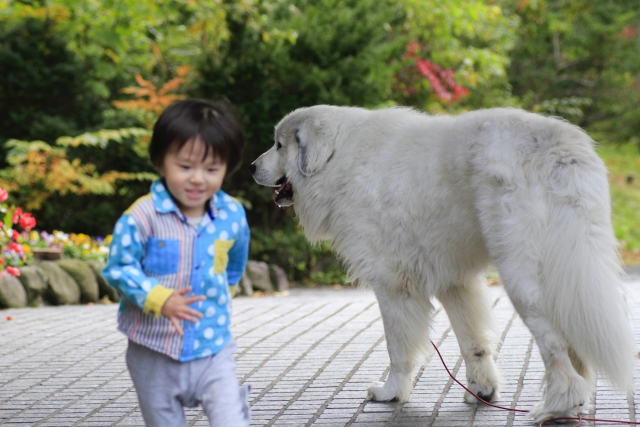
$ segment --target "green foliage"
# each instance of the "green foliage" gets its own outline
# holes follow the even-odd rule
[[[52,146],[42,141],[31,141],[9,140],[6,145],[9,149],[6,161],[13,167],[0,171],[0,180],[6,188],[19,191],[17,199],[23,201],[25,206],[31,209],[39,209],[50,196],[57,193],[63,196],[69,193],[79,195],[89,194],[102,195],[113,195],[116,189],[115,180],[140,180],[151,181],[156,178],[155,174],[142,172],[134,173],[115,171],[108,171],[102,174],[97,173],[95,165],[88,163],[84,164],[77,158],[69,161],[65,147],[84,145],[104,149],[109,139],[120,141],[135,134],[146,134],[143,129],[124,129],[120,130],[104,130],[93,133],[86,133],[75,138],[62,136],[60,146]]]
[[[474,0],[399,0],[408,15],[404,30],[423,47],[419,56],[432,61],[442,67],[454,70],[456,82],[470,90],[470,95],[460,103],[448,104],[437,99],[428,80],[416,77],[409,68],[413,62],[406,62],[399,76],[401,81],[410,84],[415,91],[406,96],[395,97],[399,103],[413,105],[421,109],[433,112],[454,112],[466,109],[513,105],[517,103],[511,96],[506,70],[509,63],[509,54],[514,44],[518,23],[517,17],[502,8],[500,2],[483,2]]]
[[[15,22],[0,21],[0,76],[0,125],[0,161],[4,163],[4,152],[1,148],[4,142],[11,138],[33,140],[55,140],[58,136],[77,133],[81,129],[94,125],[100,120],[100,113],[103,107],[92,93],[86,76],[89,67],[67,46],[68,41],[58,29],[53,21],[29,18]]]
[[[299,226],[288,230],[278,229],[267,234],[259,228],[253,228],[250,252],[250,258],[256,260],[279,265],[283,267],[289,279],[300,282],[305,281],[322,284],[345,284],[347,279],[329,244],[325,243],[310,246]]]
[[[542,101],[533,108],[533,111],[544,114],[554,116],[559,116],[575,122],[582,120],[584,116],[584,109],[592,104],[591,98],[573,97],[574,96],[559,99],[555,98]]]
[[[354,1],[317,0],[297,2],[295,6],[282,2],[258,2],[253,15],[232,10],[227,13],[228,27],[231,33],[229,40],[222,44],[218,54],[207,53],[200,65],[201,77],[195,89],[196,93],[212,98],[226,96],[237,105],[247,121],[250,137],[272,131],[273,123],[290,111],[298,107],[324,103],[347,105],[376,106],[390,96],[393,68],[384,66],[402,53],[403,43],[394,39],[391,28],[403,19],[402,10],[398,6],[372,0]]]
[[[191,95],[209,98],[226,97],[235,104],[245,123],[247,142],[244,157],[246,165],[272,144],[273,126],[286,114],[296,108],[322,103],[374,107],[392,99],[394,66],[390,63],[402,55],[407,38],[399,36],[398,26],[404,22],[404,13],[400,4],[389,1],[367,0],[362,1],[306,0],[291,4],[286,1],[257,1],[250,10],[239,10],[232,1],[225,4],[226,25],[230,36],[220,44],[217,50],[207,52],[198,65],[200,77],[196,80]],[[251,201],[254,208],[249,212],[250,222],[265,229],[292,222],[272,203],[272,191],[255,185],[246,168],[240,168],[225,185],[231,193]]]
[[[637,137],[640,127],[640,85],[638,81],[640,66],[638,27],[640,20],[640,3],[634,0],[613,0],[597,2],[586,0],[559,1],[555,0],[507,0],[507,8],[520,17],[521,23],[518,32],[517,43],[511,55],[511,65],[508,72],[514,95],[519,97],[525,109],[560,115],[594,133],[600,141],[624,142]]]
[[[225,11],[221,6],[222,1],[124,0],[43,0],[36,2],[24,2],[9,0],[0,4],[0,20],[10,22],[27,18],[54,20],[69,38],[69,46],[85,63],[93,65],[86,73],[92,92],[103,99],[112,99],[126,83],[133,83],[133,72],[154,76],[155,83],[169,80],[176,69],[201,53],[203,49],[214,50],[217,44],[228,37],[225,20]],[[250,2],[241,0],[233,2],[234,9],[242,10],[250,7]]]
[[[605,162],[610,172],[610,181],[612,197],[612,218],[615,234],[620,243],[623,259],[627,264],[640,264],[640,232],[638,211],[640,213],[640,150],[636,145],[630,144],[623,145],[603,145],[598,148],[598,152]]]
[[[54,147],[42,141],[28,141],[11,140],[7,142],[7,161],[12,167],[0,171],[0,184],[14,192],[13,199],[36,212],[40,220],[40,227],[47,229],[65,229],[105,236],[112,231],[113,222],[132,201],[148,190],[149,183],[157,178],[157,174],[146,171],[148,160],[142,161],[140,144],[134,142],[141,137],[148,136],[149,132],[140,128],[124,128],[85,133],[76,137],[59,137]],[[115,154],[125,148],[126,162],[114,163]],[[86,150],[71,160],[69,151]],[[136,158],[141,170],[135,170]],[[128,170],[112,170],[110,166]],[[111,152],[111,156],[105,156],[104,152]],[[85,162],[91,159],[98,164]]]
[[[56,140],[56,145],[64,147],[77,147],[82,145],[87,146],[97,146],[103,149],[107,147],[109,141],[113,141],[121,143],[128,138],[139,138],[143,136],[147,136],[151,134],[151,132],[142,128],[123,128],[121,129],[104,129],[94,132],[86,132],[75,137],[63,136]],[[140,156],[143,156],[147,153],[141,153]]]

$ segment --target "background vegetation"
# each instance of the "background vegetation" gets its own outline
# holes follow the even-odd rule
[[[600,152],[611,170],[615,226],[626,263],[640,262],[640,241],[637,212],[640,207],[640,191],[637,174],[640,169],[640,2],[633,0],[355,0],[21,0],[0,0],[0,187],[10,190],[10,203],[28,208],[38,220],[38,228],[101,236],[109,234],[118,215],[147,190],[154,171],[144,155],[151,125],[162,109],[179,97],[226,98],[235,104],[245,123],[248,141],[244,159],[245,166],[272,145],[272,129],[281,117],[295,108],[323,103],[369,107],[408,105],[432,113],[452,113],[493,106],[514,106],[560,116],[587,129],[600,144]],[[309,247],[290,210],[277,208],[272,201],[272,189],[256,186],[244,167],[228,179],[224,188],[244,201],[253,233],[252,258],[283,265],[292,280],[341,284],[345,279],[328,246]]]

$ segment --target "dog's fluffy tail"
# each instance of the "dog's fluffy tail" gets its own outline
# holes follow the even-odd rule
[[[578,357],[591,366],[599,373],[609,378],[613,384],[626,391],[632,390],[634,361],[634,341],[628,320],[616,242],[611,225],[609,191],[605,169],[600,159],[588,156],[587,162],[579,161],[566,161],[558,162],[551,173],[551,190],[549,198],[548,226],[545,241],[544,259],[542,265],[542,283],[545,289],[544,296],[548,313]]]

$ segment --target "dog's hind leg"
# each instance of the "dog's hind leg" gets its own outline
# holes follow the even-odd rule
[[[582,411],[584,405],[588,404],[593,384],[589,383],[593,376],[589,367],[585,367],[589,375],[586,379],[576,371],[570,357],[570,349],[563,336],[559,333],[548,319],[539,312],[537,308],[528,307],[518,309],[524,322],[530,330],[537,344],[545,366],[544,387],[544,399],[531,410],[530,416],[537,422],[556,417],[574,417]]]
[[[433,304],[427,299],[411,296],[405,292],[400,292],[379,287],[374,287],[376,295],[382,315],[388,352],[390,359],[390,369],[388,377],[385,383],[373,383],[368,390],[367,397],[377,401],[384,401],[397,400],[403,402],[408,401],[413,390],[413,368],[423,361],[426,354],[430,351],[429,336],[429,330],[433,314]]]
[[[482,277],[478,277],[464,285],[451,287],[436,296],[446,311],[458,341],[461,353],[465,361],[468,386],[470,390],[485,401],[495,401],[499,399],[499,388],[502,380],[494,362],[494,351],[492,345],[495,340],[495,333],[491,303],[489,295]],[[464,398],[467,403],[474,403],[478,400],[470,393],[465,391]]]
[[[500,275],[504,287],[513,305],[534,338],[545,366],[545,373],[543,383],[544,399],[528,414],[538,422],[555,417],[572,417],[579,413],[588,402],[591,390],[589,382],[576,371],[569,355],[568,335],[560,327],[559,319],[566,317],[562,310],[578,313],[575,322],[584,322],[579,305],[585,302],[586,289],[573,288],[575,293],[571,296],[563,289],[573,284],[568,280],[550,279],[548,272],[549,264],[558,265],[558,269],[575,271],[576,257],[581,244],[570,245],[572,221],[580,221],[578,216],[570,217],[566,224],[550,226],[549,222],[556,216],[548,211],[549,205],[545,203],[546,195],[542,186],[533,191],[523,185],[489,187],[489,192],[479,198],[484,202],[478,205],[485,241]],[[570,298],[558,297],[559,301],[552,301],[551,295],[561,295],[559,288]],[[551,241],[555,244],[551,254],[546,254]],[[589,265],[583,265],[582,269],[588,269]],[[558,306],[558,311],[554,310],[553,305]],[[582,354],[575,354],[582,360]]]
[[[531,411],[529,416],[537,422],[558,417],[574,417],[584,409],[584,405],[588,404],[592,389],[593,372],[590,367],[583,363],[570,347],[562,334],[556,327],[541,307],[541,288],[535,279],[527,279],[527,268],[522,264],[517,273],[511,269],[503,268],[500,274],[505,287],[515,308],[535,339],[545,366],[544,384],[544,398]],[[586,378],[581,375],[576,369],[582,371]],[[514,263],[512,259],[509,264],[513,267]],[[500,272],[500,261],[497,268]]]
[[[574,368],[578,373],[581,376],[590,384],[595,384],[595,380],[596,376],[592,366],[583,361],[577,354],[573,348],[569,346],[568,351],[568,355],[572,364]]]

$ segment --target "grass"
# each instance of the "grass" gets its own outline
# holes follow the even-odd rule
[[[635,265],[640,264],[640,147],[636,144],[627,144],[625,145],[602,145],[597,148],[598,153],[604,161],[610,173],[609,179],[611,188],[612,208],[612,218],[615,234],[620,243],[620,250],[624,265]]]

